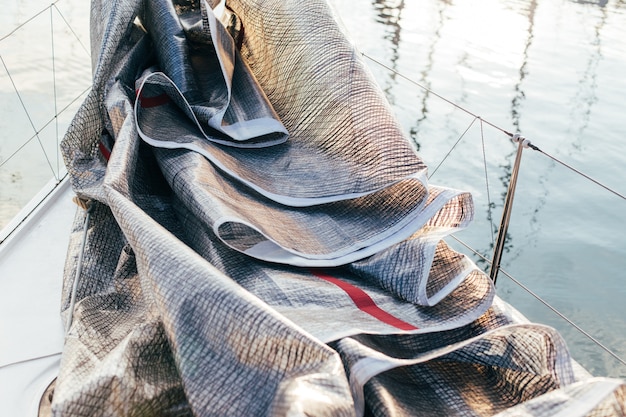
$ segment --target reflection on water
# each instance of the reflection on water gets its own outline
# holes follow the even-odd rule
[[[499,218],[510,177],[515,148],[500,131],[488,128],[438,99],[429,89],[511,132],[519,132],[548,153],[562,159],[621,192],[626,162],[626,124],[622,123],[626,82],[617,75],[626,72],[626,44],[622,29],[626,23],[624,1],[570,1],[541,3],[536,0],[451,1],[429,0],[421,2],[333,0],[360,51],[427,88],[427,92],[372,64],[373,71],[404,127],[431,168],[437,166],[466,129],[470,129],[440,167],[431,182],[473,191],[477,213],[473,227],[457,235],[490,259],[496,226],[490,216]],[[525,151],[502,267],[624,358],[626,354],[626,321],[622,304],[626,291],[621,284],[626,264],[626,228],[620,226],[621,233],[614,233],[615,225],[625,225],[626,205],[546,157]],[[603,375],[626,376],[625,368],[504,278],[498,281],[498,293],[532,319],[557,327],[567,338],[574,355],[590,370]],[[351,18],[357,8],[371,15],[368,22]],[[483,167],[483,151],[487,162]]]
[[[523,83],[528,71],[529,51],[533,41],[533,37],[534,21],[537,4],[536,0],[532,0],[524,12],[527,13],[528,23],[528,27],[527,31],[528,35],[522,53],[522,64],[519,69],[519,79],[514,88],[515,93],[513,97],[511,106],[512,124],[515,128],[515,131],[520,131],[520,104],[524,97],[524,93],[522,87]]]
[[[591,2],[587,2],[579,0],[577,3],[587,3],[596,4],[601,7],[600,17],[597,22],[593,26],[593,36],[589,41],[587,62],[583,71],[580,77],[579,88],[573,100],[575,105],[572,109],[570,119],[577,122],[572,124],[572,133],[575,139],[573,143],[576,149],[580,149],[580,143],[584,138],[585,133],[590,121],[593,106],[598,100],[597,94],[598,82],[597,78],[598,68],[602,59],[602,37],[601,33],[608,17],[608,11],[605,7],[608,1]]]
[[[400,23],[402,11],[404,7],[404,0],[393,1],[385,0],[375,0],[373,3],[374,8],[377,12],[377,22],[382,23],[386,28],[383,37],[385,40],[390,42],[389,50],[391,54],[389,60],[391,68],[395,70],[397,61],[399,57],[398,49],[401,36],[401,27]],[[381,86],[390,98],[390,94],[391,85],[395,84],[396,73],[391,73],[389,76],[390,86],[388,83],[387,87]]]
[[[521,53],[521,64],[518,71],[519,77],[514,86],[514,90],[513,97],[511,101],[511,123],[515,132],[521,132],[520,122],[521,118],[521,108],[525,95],[523,88],[524,80],[528,74],[529,54],[534,37],[534,27],[535,15],[537,7],[537,0],[532,0],[518,11],[528,19],[527,34]],[[517,149],[512,149],[507,155],[505,164],[499,166],[503,170],[499,178],[502,190],[507,190],[508,184],[510,183],[512,174],[512,162]],[[514,248],[510,231],[506,232],[504,244],[504,250],[508,253],[507,258],[510,263],[517,258]],[[507,192],[503,191],[501,194],[501,201],[497,204],[490,202],[488,209],[487,218],[491,219],[493,209],[497,207],[503,208]],[[493,234],[498,234],[498,226],[494,226],[491,222]],[[490,253],[494,248],[494,243],[492,242],[489,247],[489,251],[484,251],[481,253]],[[541,208],[535,207],[534,214],[538,213]],[[539,204],[546,199],[540,198]]]
[[[584,57],[586,61],[578,79],[577,89],[572,98],[572,102],[568,116],[570,123],[566,131],[567,135],[570,139],[565,154],[570,156],[580,152],[591,117],[594,104],[598,101],[597,93],[598,83],[598,70],[602,57],[601,45],[602,41],[601,30],[607,20],[608,14],[605,8],[607,1],[592,2],[588,1],[575,1],[575,3],[596,5],[601,8],[599,19],[595,23],[586,18],[587,23],[593,24],[593,35],[588,42],[588,53]],[[537,195],[536,204],[529,220],[530,224],[539,225],[538,215],[550,199],[550,190],[546,186],[556,166],[550,162],[538,178],[538,184],[541,188],[542,193]],[[520,87],[520,96],[513,99],[512,111],[514,125],[519,129],[519,101],[525,97]],[[532,39],[532,18],[529,14],[529,40]],[[528,64],[527,47],[524,52],[525,59],[523,68]],[[520,69],[520,86],[525,73]],[[533,2],[533,15],[537,3]]]

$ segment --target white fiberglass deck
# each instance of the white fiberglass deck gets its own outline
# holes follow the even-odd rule
[[[36,416],[39,400],[46,387],[55,377],[58,369],[63,342],[63,330],[59,310],[63,270],[70,229],[76,208],[72,200],[73,193],[68,182],[64,181],[49,194],[41,204],[34,204],[24,210],[34,210],[22,224],[1,243],[0,248],[0,352],[0,416]],[[2,233],[3,239],[7,233],[6,228]]]

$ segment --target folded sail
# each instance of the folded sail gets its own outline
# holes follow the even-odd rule
[[[82,246],[84,213],[78,212],[66,268],[62,313],[73,314],[52,406],[54,415],[414,415],[435,410],[446,415],[490,415],[518,409],[547,416],[555,403],[549,393],[603,389],[604,399],[589,394],[588,410],[624,401],[622,384],[596,384],[574,365],[560,336],[553,329],[527,323],[497,297],[491,281],[469,259],[449,248],[442,239],[469,225],[474,211],[469,193],[428,184],[425,165],[401,132],[386,101],[324,2],[232,0],[220,16],[203,0],[92,1],[93,87],[61,145],[75,192],[93,201],[84,250]],[[72,280],[79,267],[75,311],[69,311]],[[97,150],[103,143],[112,148],[110,158]]]

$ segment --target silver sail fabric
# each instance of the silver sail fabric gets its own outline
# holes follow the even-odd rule
[[[551,415],[583,397],[589,415],[624,415],[625,401],[622,381],[591,379],[570,357],[562,338],[551,328],[529,323],[496,296],[491,281],[468,258],[450,249],[442,239],[469,224],[474,213],[470,194],[428,184],[425,165],[403,136],[385,100],[323,1],[235,0],[217,6],[198,0],[92,0],[93,88],[79,110],[61,146],[75,192],[90,202],[85,247],[81,247],[86,212],[78,210],[67,260],[61,310],[69,328],[52,406],[54,416],[91,416],[472,415]],[[77,304],[70,309],[74,286]]]

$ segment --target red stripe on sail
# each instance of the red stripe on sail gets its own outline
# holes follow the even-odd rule
[[[418,328],[396,317],[380,308],[368,294],[360,288],[334,277],[320,271],[312,270],[311,272],[317,277],[333,284],[340,288],[351,298],[354,303],[360,310],[385,323],[401,330],[417,330]]]
[[[165,104],[171,100],[167,94],[164,93],[157,96],[148,97],[141,95],[139,97],[141,107],[144,108],[156,107]]]
[[[101,141],[99,142],[98,143],[98,147],[101,153],[105,159],[106,160],[108,161],[110,158],[111,152]]]

